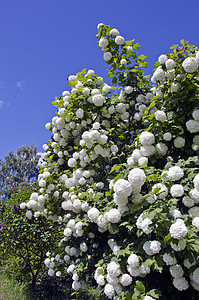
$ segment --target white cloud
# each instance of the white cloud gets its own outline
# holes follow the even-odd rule
[[[25,81],[23,80],[18,81],[16,83],[16,87],[17,87],[22,90],[25,88]]]
[[[8,105],[10,104],[1,100],[0,101],[0,109],[2,109],[4,105]]]

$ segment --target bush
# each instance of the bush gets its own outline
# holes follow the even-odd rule
[[[38,194],[23,206],[30,210],[29,215],[33,212],[62,223],[63,229],[63,237],[59,243],[59,247],[45,261],[50,276],[71,276],[73,289],[78,297],[79,293],[90,290],[92,295],[97,287],[101,297],[113,299],[169,299],[198,298],[199,282],[199,268],[198,263],[199,241],[198,237],[199,223],[199,170],[198,165],[199,133],[199,74],[199,50],[182,39],[181,46],[172,46],[173,53],[160,55],[151,80],[155,85],[151,85],[148,77],[144,75],[143,69],[146,65],[145,55],[138,55],[137,49],[141,46],[133,40],[126,42],[117,30],[99,23],[98,30],[99,47],[104,51],[104,58],[109,66],[108,73],[116,87],[105,84],[102,78],[97,76],[93,70],[84,71],[68,77],[68,84],[72,91],[65,91],[52,103],[57,107],[57,111],[51,122],[46,124],[46,128],[52,131],[53,139],[44,145],[45,157],[38,180],[39,189]]]

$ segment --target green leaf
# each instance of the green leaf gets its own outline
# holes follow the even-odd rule
[[[130,41],[126,41],[126,45],[128,45],[128,46],[132,45],[132,44],[134,40],[128,40]]]
[[[183,46],[185,46],[185,42],[183,38],[180,42]]]
[[[119,165],[117,165],[113,167],[112,168],[110,172],[111,173],[115,171],[121,170],[119,169],[122,168],[123,165],[121,164]]]
[[[140,292],[144,293],[145,292],[145,288],[144,284],[140,281],[139,282],[137,279],[135,288]]]
[[[159,299],[160,295],[161,297],[161,292],[156,289],[151,289],[153,290],[150,290],[147,294],[156,299]]]

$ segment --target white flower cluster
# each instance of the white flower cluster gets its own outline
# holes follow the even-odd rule
[[[187,235],[188,231],[188,230],[183,220],[181,219],[177,219],[175,223],[171,225],[169,231],[171,235],[171,237],[172,237],[179,240],[183,238]]]

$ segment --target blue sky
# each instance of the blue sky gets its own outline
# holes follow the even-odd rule
[[[199,47],[198,22],[199,0],[193,0],[185,1],[173,0],[162,1],[158,0],[144,0],[136,1],[132,0],[122,1],[102,0],[98,1],[90,0],[79,1],[57,0],[0,0],[0,129],[0,158],[4,157],[11,149],[14,153],[18,147],[32,143],[37,146],[38,151],[42,151],[42,145],[48,141],[50,134],[45,128],[45,124],[51,120],[54,115],[55,110],[51,104],[55,97],[60,95],[62,91],[67,89],[66,80],[70,74],[74,74],[85,68],[92,69],[106,80],[106,72],[107,66],[103,58],[103,53],[97,46],[96,36],[98,23],[102,22],[118,29],[121,35],[127,40],[134,38],[141,44],[140,54],[147,54],[148,66],[146,74],[151,73],[155,62],[160,54],[169,52],[170,45],[179,43],[182,38]]]

